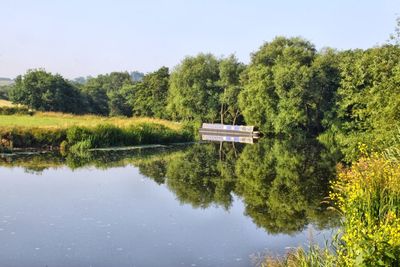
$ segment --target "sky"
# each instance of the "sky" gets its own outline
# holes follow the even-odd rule
[[[32,68],[43,68],[53,73],[58,73],[69,79],[81,76],[94,76],[115,71],[140,71],[145,73],[156,70],[162,66],[173,68],[186,56],[195,55],[201,52],[214,54],[219,57],[234,54],[244,63],[249,63],[251,53],[256,51],[264,42],[271,41],[276,36],[300,36],[309,40],[319,49],[327,46],[339,49],[368,48],[384,43],[394,31],[396,17],[400,16],[400,0],[337,0],[333,1],[323,0],[202,0],[62,0],[0,0],[0,77],[14,78]]]

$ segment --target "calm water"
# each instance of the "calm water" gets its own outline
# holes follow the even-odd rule
[[[79,156],[50,154],[22,155],[1,155],[0,160],[0,266],[245,266],[252,266],[257,253],[284,253],[286,248],[306,244],[311,237],[318,242],[329,236],[334,219],[320,204],[327,191],[327,182],[333,176],[334,161],[321,146],[313,142],[297,140],[293,142],[265,140],[255,145],[209,144],[128,151],[87,153]]]

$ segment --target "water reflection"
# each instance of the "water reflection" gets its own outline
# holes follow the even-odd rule
[[[323,147],[314,140],[305,139],[301,137],[297,137],[290,140],[271,140],[265,139],[255,146],[247,146],[242,153],[236,164],[236,174],[238,178],[236,189],[236,193],[243,198],[246,208],[246,214],[250,216],[257,225],[264,228],[271,233],[292,233],[302,230],[307,224],[312,223],[324,228],[329,223],[327,211],[320,203],[328,192],[328,182],[334,175],[335,160],[327,155]]]
[[[176,196],[181,203],[189,204],[196,208],[206,208],[211,205],[222,207],[229,211],[235,195],[242,199],[245,207],[245,215],[249,216],[256,225],[264,229],[269,233],[282,233],[293,234],[303,230],[310,222],[320,228],[330,227],[334,221],[321,202],[327,194],[329,181],[334,175],[335,159],[316,141],[297,136],[288,140],[270,139],[264,138],[254,145],[249,145],[230,143],[213,143],[176,147],[167,147],[160,149],[140,149],[132,151],[96,151],[76,155],[70,154],[64,155],[53,153],[18,155],[1,155],[0,160],[0,165],[9,167],[16,166],[24,167],[26,171],[40,174],[44,169],[61,167],[65,165],[72,169],[87,167],[106,168],[120,166],[132,165],[139,168],[140,173],[153,180],[158,184],[165,184]]]

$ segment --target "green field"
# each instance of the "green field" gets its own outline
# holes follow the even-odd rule
[[[42,128],[67,128],[73,126],[77,126],[94,127],[101,124],[111,124],[120,127],[124,127],[146,123],[152,123],[162,125],[168,128],[175,130],[181,129],[181,124],[179,123],[165,120],[148,118],[135,118],[113,117],[105,117],[89,115],[85,115],[81,116],[68,114],[45,112],[47,113],[36,112],[33,116],[25,115],[0,115],[0,127],[20,127],[25,128],[29,127]]]

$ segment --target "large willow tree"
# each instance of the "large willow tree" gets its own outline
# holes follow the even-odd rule
[[[322,86],[320,81],[325,75],[320,74],[321,70],[312,66],[317,62],[322,65],[326,63],[317,61],[319,57],[325,55],[318,55],[313,44],[299,37],[293,38],[277,37],[271,42],[267,42],[256,52],[252,56],[251,62],[243,78],[244,88],[239,97],[240,107],[247,123],[260,126],[262,131],[266,133],[289,133],[300,130],[313,134],[321,131],[321,122],[324,111],[320,107],[327,108],[324,102],[328,100],[320,95],[326,94],[325,90],[332,91],[338,86]]]

